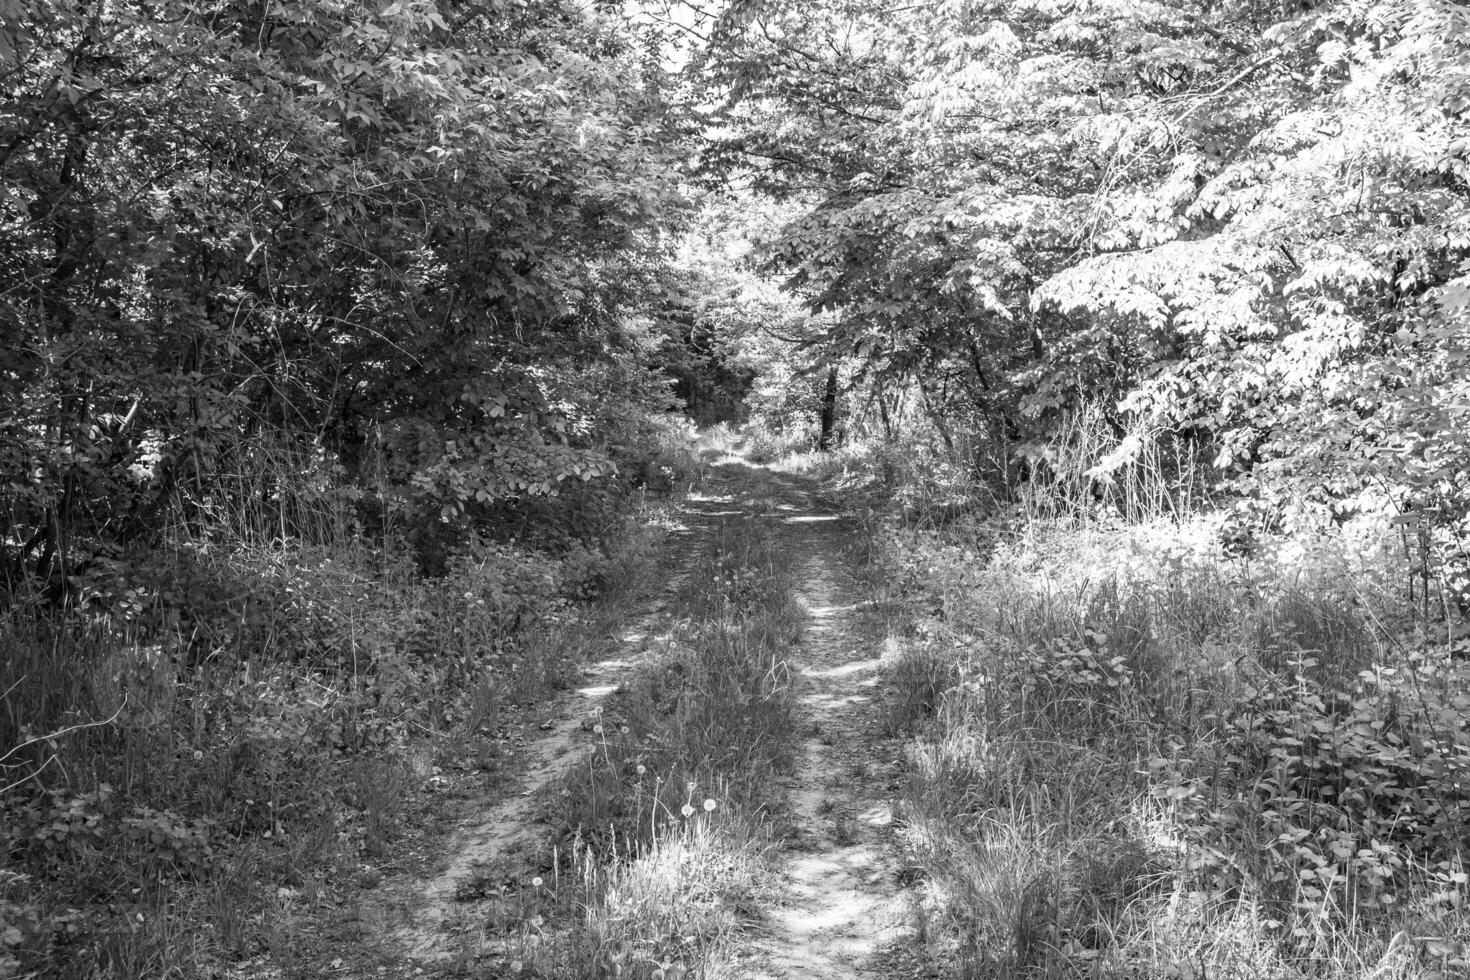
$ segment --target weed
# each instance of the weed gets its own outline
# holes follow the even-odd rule
[[[380,858],[386,853],[388,844],[396,830],[408,791],[409,775],[407,767],[397,760],[365,757],[353,761],[349,778],[352,803],[360,814],[363,850],[369,857]]]
[[[889,666],[890,682],[888,696],[885,700],[886,728],[890,735],[904,732],[933,715],[940,705],[945,692],[952,688],[959,675],[956,659],[927,645],[905,646],[901,655]]]

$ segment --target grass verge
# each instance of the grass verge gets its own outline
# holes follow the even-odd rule
[[[1470,840],[1470,667],[1450,645],[1406,640],[1391,592],[1380,588],[1360,543],[1315,540],[1312,551],[1282,546],[1279,561],[1224,559],[1213,530],[1181,520],[1126,526],[972,525],[945,531],[889,530],[882,553],[891,605],[909,610],[909,624],[888,641],[888,722],[910,736],[904,836],[922,898],[921,945],[937,975],[949,977],[1274,977],[1415,978],[1465,976],[1470,970],[1466,840]]]
[[[584,549],[563,558],[487,543],[455,556],[442,577],[432,578],[346,535],[334,543],[281,542],[253,547],[193,540],[156,559],[149,583],[111,597],[104,613],[78,613],[67,621],[11,609],[0,635],[0,975],[81,980],[223,976],[249,963],[288,976],[317,976],[334,954],[310,934],[313,918],[392,862],[432,771],[438,788],[457,779],[491,780],[511,757],[510,740],[605,639],[608,626],[645,572],[657,537],[650,500],[609,554]]]

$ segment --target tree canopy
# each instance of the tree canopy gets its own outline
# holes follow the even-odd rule
[[[787,352],[765,358],[857,394],[915,385],[936,422],[980,434],[977,474],[1003,482],[1023,476],[1070,411],[1100,403],[1113,425],[1180,440],[1216,467],[1336,497],[1388,485],[1403,507],[1458,516],[1464,489],[1464,331],[1469,301],[1470,29],[1464,7],[1442,0],[1187,3],[1182,0],[967,0],[893,5],[875,0],[744,0],[725,6],[648,4],[623,10],[562,1],[43,2],[9,0],[0,9],[0,249],[0,405],[6,581],[64,578],[77,541],[142,542],[268,445],[291,445],[360,485],[370,480],[425,533],[470,529],[573,484],[611,479],[640,410],[665,406],[671,389],[722,407],[751,380],[740,338],[784,336]],[[705,187],[782,202],[753,259],[674,243]],[[755,273],[778,274],[809,315],[774,332]],[[701,217],[699,231],[742,220],[740,204]]]
[[[419,526],[441,524],[612,473],[623,405],[658,397],[629,348],[622,312],[638,304],[666,234],[686,207],[676,171],[689,128],[643,38],[621,14],[555,0],[505,3],[341,0],[10,2],[0,32],[0,345],[0,538],[7,581],[51,580],[80,558],[79,537],[115,543],[146,539],[227,473],[258,466],[263,445],[295,445],[356,480],[367,467]]]
[[[1464,7],[1448,2],[1209,3],[1036,0],[891,4],[856,1],[842,4],[772,3],[738,6],[722,21],[706,76],[726,98],[708,164],[741,167],[750,186],[802,200],[808,206],[770,243],[769,262],[814,309],[835,311],[826,340],[833,355],[856,359],[858,380],[913,380],[951,393],[943,411],[993,423],[997,439],[1045,440],[1061,411],[1091,400],[1118,404],[1113,417],[1208,440],[1210,460],[1226,472],[1248,470],[1347,492],[1384,477],[1413,497],[1458,494],[1464,477],[1460,396],[1467,293],[1467,96],[1470,92],[1470,27]]]

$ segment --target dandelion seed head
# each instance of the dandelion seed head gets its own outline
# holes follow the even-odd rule
[[[636,767],[636,771],[639,776],[645,775],[646,771],[646,767],[641,764]]]
[[[680,809],[685,818],[692,816],[695,811],[693,806],[687,803]]]
[[[602,734],[604,731],[604,726],[601,724],[597,724],[593,726],[593,730],[594,734]]]
[[[717,805],[716,801],[712,798],[708,798],[704,801],[703,808],[706,812],[711,812],[716,809]]]
[[[532,882],[533,887],[538,888],[542,887],[543,883],[543,879],[538,876],[537,877],[533,877]]]

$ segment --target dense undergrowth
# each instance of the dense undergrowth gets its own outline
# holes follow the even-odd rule
[[[552,916],[545,939],[531,927],[512,972],[579,980],[614,976],[644,980],[715,975],[762,889],[774,821],[785,803],[772,775],[792,771],[797,712],[791,656],[803,617],[770,536],[748,519],[723,524],[683,585],[675,613],[679,622],[661,656],[615,694],[593,728],[595,739],[587,758],[571,767],[552,806],[564,831],[554,874],[535,883]]]
[[[965,467],[925,467],[945,454],[918,446],[869,447],[787,462],[827,479],[859,505],[898,504],[869,512],[878,595],[898,623],[888,643],[887,726],[908,736],[904,842],[921,889],[919,944],[940,975],[968,977],[1450,977],[1470,969],[1466,839],[1470,839],[1470,670],[1453,623],[1425,617],[1422,591],[1414,601],[1404,536],[1386,515],[1313,523],[1304,512],[1284,530],[1243,525],[1241,505],[1206,507],[1138,477],[1132,511],[1033,487],[1005,506],[951,478]]]
[[[642,574],[659,532],[650,519],[658,503],[628,481],[602,487],[594,500],[560,502],[594,527],[530,516],[522,536],[466,537],[445,550],[441,569],[425,571],[422,551],[391,535],[371,540],[351,489],[331,485],[299,460],[293,494],[238,493],[229,486],[163,547],[88,579],[89,593],[66,613],[12,606],[0,626],[0,975],[76,978],[204,977],[255,957],[287,972],[305,964],[296,915],[364,865],[384,861],[430,768],[482,771],[492,780],[509,757],[508,720],[563,687],[606,630],[597,628]],[[697,477],[696,457],[671,433],[650,483]],[[269,483],[291,474],[284,468],[252,478]],[[265,499],[295,501],[295,508],[256,506]]]

